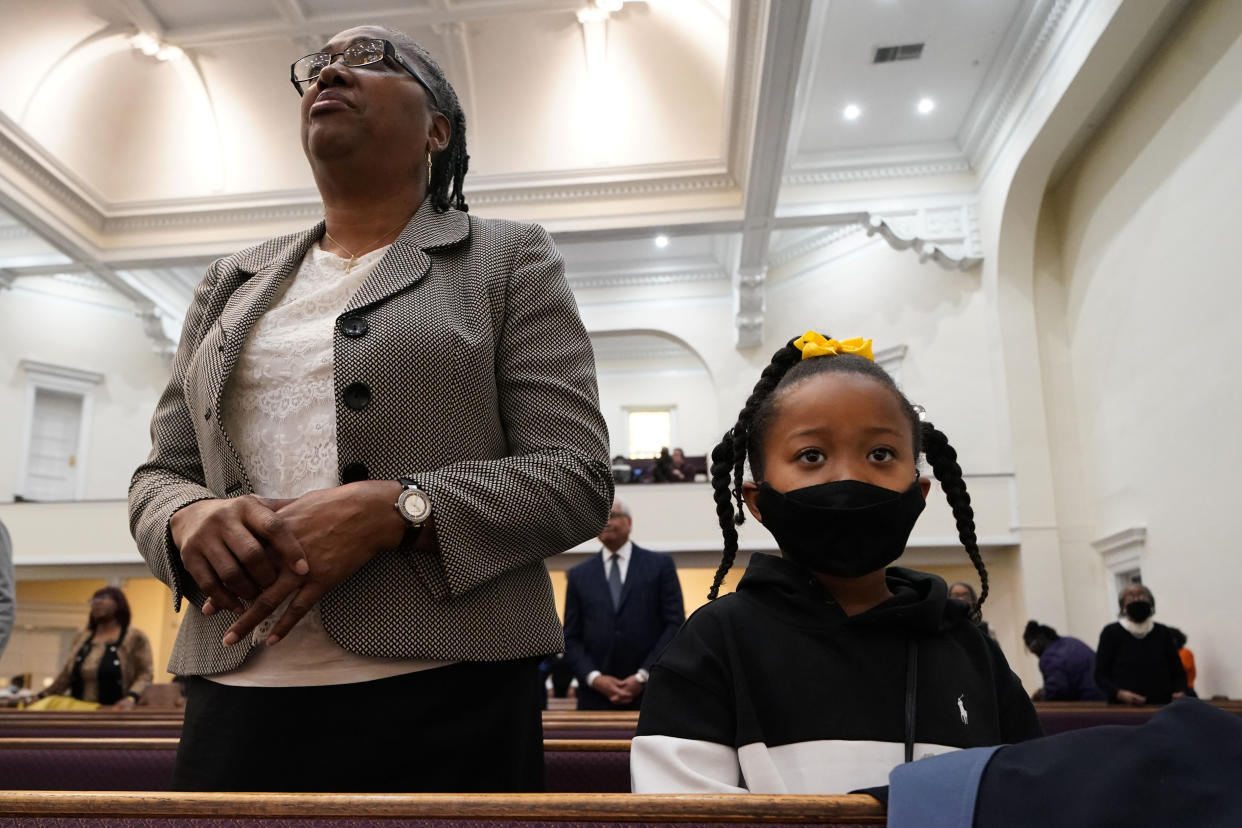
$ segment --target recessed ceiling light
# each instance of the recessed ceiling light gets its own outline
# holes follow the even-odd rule
[[[842,114],[845,119],[849,121],[854,121],[860,117],[862,110],[857,104],[849,104],[842,110]]]
[[[924,98],[920,99],[917,105],[917,111],[921,114],[925,115],[931,113],[935,108],[936,104],[931,98]]]
[[[665,248],[670,244],[669,236],[662,234],[655,236],[654,242],[656,247],[661,249]]]

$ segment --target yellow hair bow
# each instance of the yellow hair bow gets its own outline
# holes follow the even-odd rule
[[[853,354],[874,361],[872,349],[872,341],[857,337],[839,341],[835,339],[828,339],[820,334],[813,331],[807,331],[803,336],[794,341],[793,345],[802,352],[802,359],[843,354]]]

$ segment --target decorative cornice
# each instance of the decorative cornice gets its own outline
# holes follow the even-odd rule
[[[24,140],[25,132],[0,111],[0,161],[10,165],[40,188],[50,199],[64,207],[97,231],[102,229],[104,216],[100,206],[87,199],[78,189],[69,185],[57,161],[39,149],[35,142]]]
[[[1140,545],[1145,544],[1147,531],[1145,527],[1130,527],[1111,534],[1092,542],[1091,545],[1100,555],[1105,556]]]
[[[545,187],[536,187],[508,190],[477,190],[467,193],[467,199],[471,204],[486,205],[534,202],[565,201],[605,198],[625,198],[695,192],[728,190],[739,186],[733,176],[727,173],[720,174],[639,181]]]
[[[17,241],[38,238],[36,234],[24,225],[16,224],[10,225],[0,226],[0,242],[7,241]]]
[[[863,225],[854,223],[831,227],[778,250],[770,258],[772,267],[778,267],[817,250],[822,249],[863,231]]]
[[[597,348],[596,361],[629,361],[660,360],[677,358],[694,357],[685,347],[670,346],[607,350],[606,348]]]
[[[33,376],[42,379],[52,379],[88,387],[92,387],[103,382],[105,376],[100,373],[26,359],[22,359],[18,362],[20,367]]]
[[[211,200],[155,202],[125,208],[125,212],[102,219],[100,227],[105,233],[118,233],[271,222],[317,221],[323,216],[323,208],[316,191],[308,190],[279,194],[290,200],[283,203],[270,203],[273,194],[263,194],[264,203],[247,205],[241,197],[231,206],[222,206],[220,198]],[[487,188],[486,183],[476,188],[467,188],[467,200],[475,206],[552,202],[607,198],[629,198],[661,195],[728,190],[737,187],[737,182],[727,173],[708,174],[657,178],[543,186],[534,183],[524,186]]]
[[[113,291],[112,286],[94,274],[87,272],[75,272],[73,273],[56,273],[51,277],[56,281],[88,289],[97,290]]]
[[[912,249],[918,254],[920,262],[931,260],[946,270],[959,270],[964,271],[974,269],[982,263],[982,256],[970,255],[975,245],[963,244],[963,254],[955,256],[951,254],[938,244],[918,235],[907,237],[900,234],[887,219],[872,214],[867,221],[866,231],[868,236],[879,235],[894,249],[900,251]],[[967,242],[971,238],[968,233]]]
[[[887,369],[888,365],[899,364],[904,359],[908,351],[908,346],[904,344],[900,344],[882,349],[874,353],[874,361]]]
[[[978,114],[968,119],[969,126],[959,141],[967,158],[971,160],[976,169],[982,169],[984,159],[992,155],[997,147],[1002,128],[1011,117],[1019,99],[1019,93],[1034,73],[1033,68],[1042,59],[1066,17],[1066,12],[1075,4],[1075,0],[1047,0],[1051,5],[1033,36],[1028,33],[1009,52],[1018,59],[1006,66],[998,83],[1002,91],[998,98],[994,95],[987,98]]]
[[[316,199],[312,202],[216,210],[171,212],[157,212],[108,218],[103,222],[104,233],[122,233],[222,225],[227,224],[250,224],[289,221],[317,221],[323,217],[323,205]]]
[[[176,350],[177,342],[169,338],[163,323],[163,315],[157,308],[149,308],[139,311],[139,317],[142,322],[144,331],[153,343],[153,351],[166,358],[171,358]]]
[[[804,169],[788,172],[782,178],[783,183],[790,185],[806,185],[827,184],[955,174],[972,171],[970,163],[964,156],[958,158],[887,165],[863,164],[852,166],[838,166],[822,169]]]
[[[567,277],[571,288],[580,289],[590,289],[664,285],[673,284],[721,281],[728,279],[728,275],[722,267],[691,269],[677,270],[615,271],[606,273],[582,274],[569,273]]]

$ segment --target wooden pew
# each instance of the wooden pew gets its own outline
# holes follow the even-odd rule
[[[48,790],[171,791],[178,739],[171,738],[0,738],[0,785],[11,790]],[[629,791],[629,740],[578,740],[548,739],[544,741],[545,775],[548,792],[560,793],[620,793]]]
[[[174,828],[228,824],[243,828],[279,821],[281,825],[314,828],[360,828],[396,822],[409,828],[460,828],[465,825],[502,827],[553,822],[571,823],[582,828],[606,828],[636,823],[664,827],[732,824],[738,826],[815,825],[836,828],[885,824],[884,808],[870,796],[666,795],[661,796],[552,794],[401,795],[397,794],[350,795],[133,793],[0,791],[0,824],[8,817],[26,827],[72,824],[76,828],[113,828],[133,824]]]
[[[1036,702],[1035,707],[1046,736],[1091,727],[1117,725],[1139,726],[1145,723],[1161,708],[1154,706],[1109,705],[1103,702]],[[1226,701],[1208,702],[1221,709],[1242,716],[1242,701],[1230,700]]]
[[[158,714],[136,711],[73,712],[65,711],[27,712],[0,710],[0,737],[16,738],[61,737],[134,738],[139,737],[179,737],[182,719],[178,711],[162,711]],[[1159,708],[1146,706],[1134,707],[1093,702],[1037,702],[1035,707],[1046,732],[1051,734],[1100,725],[1139,725],[1148,720]],[[638,715],[635,711],[547,711],[543,717],[545,738],[577,740],[630,739],[634,736]],[[1242,699],[1209,702],[1222,709],[1242,716]]]
[[[123,712],[111,711],[99,712],[37,711],[25,713],[19,711],[0,716],[0,737],[14,738],[59,737],[135,738],[142,737],[179,737],[183,720],[181,716],[167,710],[163,716],[129,715],[133,711]],[[605,713],[601,716],[594,711],[560,711],[543,717],[546,738],[569,739],[628,739],[633,737],[637,721],[637,712]]]

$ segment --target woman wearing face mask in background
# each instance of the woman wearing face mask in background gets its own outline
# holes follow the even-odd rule
[[[1142,585],[1131,585],[1119,597],[1120,616],[1118,621],[1108,625],[1102,630],[1097,648],[1096,669],[1096,682],[1112,703],[1136,705],[1163,705],[1186,694],[1187,686],[1186,675],[1170,628],[1154,621],[1155,602],[1151,591]]]

